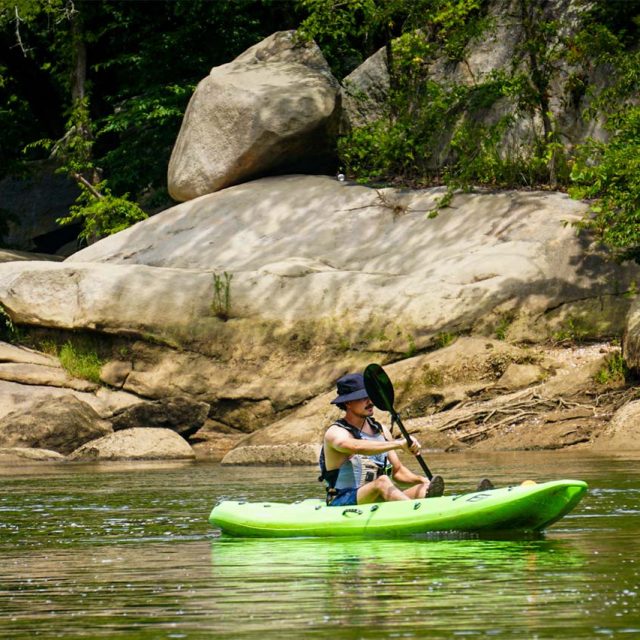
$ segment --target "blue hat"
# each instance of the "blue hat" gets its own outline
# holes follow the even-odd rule
[[[337,391],[338,395],[335,399],[331,401],[331,404],[340,404],[345,402],[367,398],[368,394],[365,388],[363,375],[359,373],[354,374],[348,374],[337,380]]]

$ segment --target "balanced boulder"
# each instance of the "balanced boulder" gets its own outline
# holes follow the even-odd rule
[[[316,44],[297,42],[294,31],[276,33],[253,47],[230,63],[213,68],[209,76],[200,82],[188,106],[170,161],[168,171],[168,185],[171,196],[178,201],[189,200],[266,173],[282,173],[293,170],[310,173],[326,169],[329,165],[340,113],[340,88]]]

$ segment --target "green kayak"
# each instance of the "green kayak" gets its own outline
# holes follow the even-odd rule
[[[587,489],[587,483],[576,480],[559,480],[538,484],[532,483],[480,492],[426,499],[340,507],[327,507],[323,501],[311,499],[292,504],[280,503],[256,503],[224,501],[214,507],[209,518],[210,523],[226,534],[242,537],[308,537],[383,536],[409,535],[443,531],[468,532],[511,530],[520,531],[541,531],[574,509]]]

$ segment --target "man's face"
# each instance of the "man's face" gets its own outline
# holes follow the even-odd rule
[[[362,399],[350,401],[346,403],[347,408],[355,415],[362,418],[368,417],[373,415],[374,406],[370,399],[367,397]]]

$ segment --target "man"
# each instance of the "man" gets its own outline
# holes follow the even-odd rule
[[[416,456],[420,451],[420,444],[413,437],[410,447],[405,438],[393,439],[388,429],[373,419],[373,405],[365,389],[363,374],[347,374],[337,381],[337,396],[332,402],[345,412],[344,417],[330,426],[325,435],[320,461],[322,478],[327,488],[327,505],[339,506],[386,501],[415,499],[443,495],[444,481],[438,474],[430,480],[415,474],[402,464],[396,452],[401,449]],[[395,483],[405,488],[399,488]]]

